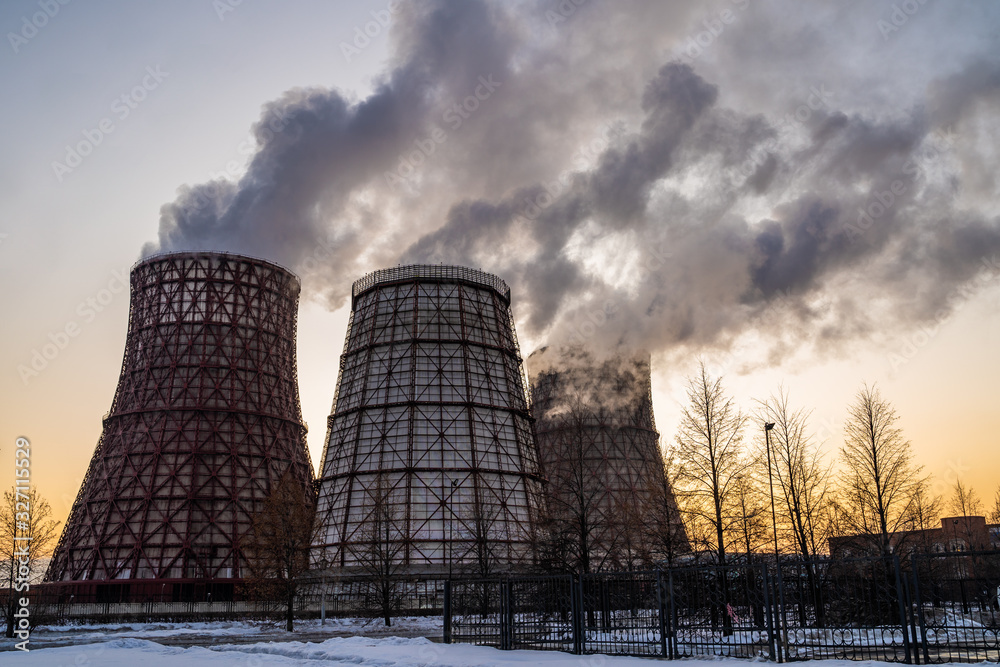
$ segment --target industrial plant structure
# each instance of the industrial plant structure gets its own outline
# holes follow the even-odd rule
[[[634,567],[639,552],[654,560],[667,560],[690,549],[674,496],[666,479],[652,409],[649,355],[616,356],[600,361],[580,347],[544,348],[537,350],[527,360],[531,378],[531,398],[541,468],[548,482],[547,495],[551,530],[558,534],[560,527],[569,534],[568,565],[583,572]],[[638,544],[652,521],[663,522],[655,544]]]
[[[248,570],[240,539],[250,530],[251,519],[281,477],[287,473],[309,498],[312,474],[298,398],[295,343],[299,282],[290,272],[270,262],[231,254],[199,252],[158,255],[141,261],[132,269],[130,318],[121,375],[110,412],[104,417],[102,434],[45,578],[75,591],[76,599],[137,600],[147,599],[206,600],[229,598]]]
[[[314,558],[326,566],[364,573],[377,558],[389,558],[413,575],[456,571],[497,572],[530,560],[542,492],[520,353],[512,322],[509,287],[498,277],[478,270],[452,266],[411,265],[376,271],[353,284],[352,311],[320,474],[317,520],[321,525]]]

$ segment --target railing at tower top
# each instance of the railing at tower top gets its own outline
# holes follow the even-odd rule
[[[496,291],[509,303],[510,299],[510,287],[498,276],[476,269],[447,265],[407,265],[377,270],[366,275],[352,285],[352,300],[378,285],[406,281],[421,280],[443,282],[463,282],[487,287]]]
[[[259,265],[267,265],[278,268],[290,275],[298,285],[300,279],[291,269],[273,260],[247,254],[216,250],[214,251],[159,251],[141,258],[134,263],[130,269],[130,273],[141,265],[152,264],[164,261],[213,261],[217,263],[221,261],[236,262]]]

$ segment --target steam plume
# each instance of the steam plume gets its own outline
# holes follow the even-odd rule
[[[182,189],[177,200],[163,207],[157,249],[230,249],[268,257],[307,273],[306,287],[339,307],[353,280],[369,269],[401,262],[448,262],[483,267],[512,283],[522,331],[549,344],[578,343],[598,351],[724,345],[752,331],[774,346],[807,344],[820,348],[945,316],[989,275],[1000,273],[999,169],[995,120],[1000,109],[1000,68],[989,36],[1000,23],[1000,9],[977,4],[926,6],[889,42],[875,27],[891,1],[835,9],[822,2],[597,2],[436,0],[407,5],[406,16],[394,24],[392,67],[370,97],[354,104],[335,90],[293,90],[266,106],[255,131],[261,147],[239,183],[215,182]]]

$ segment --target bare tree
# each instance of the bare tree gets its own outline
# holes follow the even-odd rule
[[[822,548],[829,533],[829,514],[831,465],[825,462],[818,446],[813,443],[808,433],[809,411],[790,408],[787,391],[782,390],[765,401],[759,403],[759,414],[761,422],[774,423],[770,436],[773,479],[777,486],[778,507],[777,511],[779,524],[787,533],[801,557],[808,560],[816,556]]]
[[[613,533],[609,528],[604,487],[598,474],[593,468],[588,450],[592,429],[589,423],[593,413],[579,402],[567,408],[560,430],[560,470],[557,476],[550,475],[550,483],[553,487],[548,495],[548,539],[544,548],[547,560],[552,567],[578,573],[588,573],[602,569],[616,546]]]
[[[1000,488],[999,486],[995,493],[994,500],[994,504],[989,517],[990,522],[994,524],[1000,524]]]
[[[394,490],[383,475],[379,474],[373,486],[367,490],[368,502],[366,507],[368,511],[360,536],[349,548],[365,577],[366,599],[369,605],[380,612],[387,627],[391,626],[391,616],[401,607],[402,597],[400,577],[404,568],[405,533],[403,519],[399,511],[400,504],[396,502]]]
[[[926,552],[931,551],[934,541],[926,531],[939,528],[944,500],[939,496],[931,496],[929,480],[924,480],[913,490],[913,501],[910,521],[907,528],[913,532],[910,541],[917,543],[908,545],[908,549]]]
[[[613,567],[618,570],[631,571],[639,569],[650,560],[650,548],[646,541],[645,523],[648,519],[644,512],[645,504],[638,494],[623,494],[615,500],[608,523],[611,530],[616,537],[616,547],[612,553]]]
[[[981,516],[983,509],[983,504],[980,498],[973,488],[965,486],[961,480],[957,480],[954,486],[949,506],[950,511],[956,516],[962,517]]]
[[[42,562],[50,555],[58,537],[59,522],[52,519],[51,507],[34,486],[24,490],[15,487],[4,492],[2,505],[0,505],[0,542],[4,550],[3,559],[0,563],[0,579],[5,585],[3,605],[6,622],[6,637],[13,637],[18,598],[27,596],[28,587],[37,582],[44,572]]]
[[[959,479],[955,483],[950,501],[950,510],[957,518],[957,526],[960,526],[967,548],[975,550],[986,549],[989,545],[983,543],[983,535],[977,533],[974,529],[973,517],[983,516],[983,504],[979,496],[972,487],[968,487]]]
[[[244,550],[250,574],[248,583],[254,597],[272,600],[279,599],[285,603],[286,631],[293,631],[295,600],[304,584],[303,576],[309,569],[309,552],[319,527],[314,520],[316,505],[311,490],[304,490],[291,474],[286,471],[252,520],[251,531],[243,538]]]
[[[649,479],[643,496],[645,504],[641,509],[642,527],[646,552],[645,559],[651,566],[664,561],[668,567],[672,565],[677,556],[690,551],[690,545],[673,490],[677,483],[678,466],[675,459],[671,454],[661,461],[661,475]]]
[[[865,385],[859,392],[849,409],[845,432],[845,442],[840,452],[843,465],[841,480],[843,499],[843,524],[874,551],[885,556],[894,550],[893,536],[913,521],[915,497],[920,485],[926,482],[926,478],[921,477],[922,467],[914,465],[910,444],[896,425],[899,416],[889,402],[882,398],[877,388]]]
[[[507,545],[511,537],[507,534],[507,523],[503,520],[499,504],[486,502],[483,496],[485,491],[478,487],[472,503],[468,504],[462,514],[461,522],[471,534],[472,542],[471,550],[463,556],[463,570],[485,579],[498,575],[509,560],[507,556]]]
[[[725,394],[720,378],[711,378],[703,362],[698,374],[688,380],[687,392],[688,406],[684,408],[676,440],[676,455],[680,464],[679,482],[685,496],[685,509],[698,521],[708,524],[714,534],[714,548],[718,564],[726,564],[727,503],[730,502],[734,484],[738,481],[741,464],[739,456],[743,433],[747,418],[735,405],[733,400]]]
[[[768,499],[762,491],[761,479],[756,478],[749,469],[737,476],[732,488],[732,500],[729,506],[730,519],[729,524],[730,544],[745,553],[749,558],[767,544],[771,536],[770,517]]]
[[[941,496],[931,496],[929,480],[924,480],[913,490],[913,506],[911,514],[912,523],[909,528],[922,531],[939,528],[941,516],[943,511],[943,500]]]

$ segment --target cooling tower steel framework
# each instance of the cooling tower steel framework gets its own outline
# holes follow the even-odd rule
[[[364,570],[364,563],[378,546],[371,530],[379,497],[389,509],[382,524],[392,524],[390,553],[411,573],[429,573],[482,567],[484,549],[489,552],[488,567],[504,569],[521,563],[531,556],[531,543],[542,496],[522,363],[511,316],[509,287],[497,276],[462,267],[412,265],[377,271],[354,283],[351,317],[323,459],[318,502],[318,520],[322,522],[316,557],[333,567]]]
[[[544,347],[531,354],[527,361],[531,374],[531,396],[541,468],[548,482],[547,491],[550,515],[576,525],[582,515],[593,525],[591,539],[594,561],[587,563],[586,569],[613,569],[627,565],[615,560],[622,547],[621,520],[645,519],[645,512],[666,510],[676,553],[687,552],[690,548],[673,494],[663,477],[662,459],[653,415],[649,355],[629,357],[618,356],[599,362],[584,350],[572,347],[558,350]]]
[[[114,595],[133,600],[149,594],[191,599],[215,593],[215,599],[232,594],[232,584],[246,574],[239,538],[249,530],[253,514],[286,471],[311,495],[312,470],[306,447],[297,389],[295,341],[299,280],[284,268],[262,260],[221,253],[178,253],[154,256],[138,263],[132,270],[130,317],[121,375],[110,412],[104,417],[102,434],[47,573],[48,582],[72,582],[74,590],[108,595],[107,583],[117,585]]]

